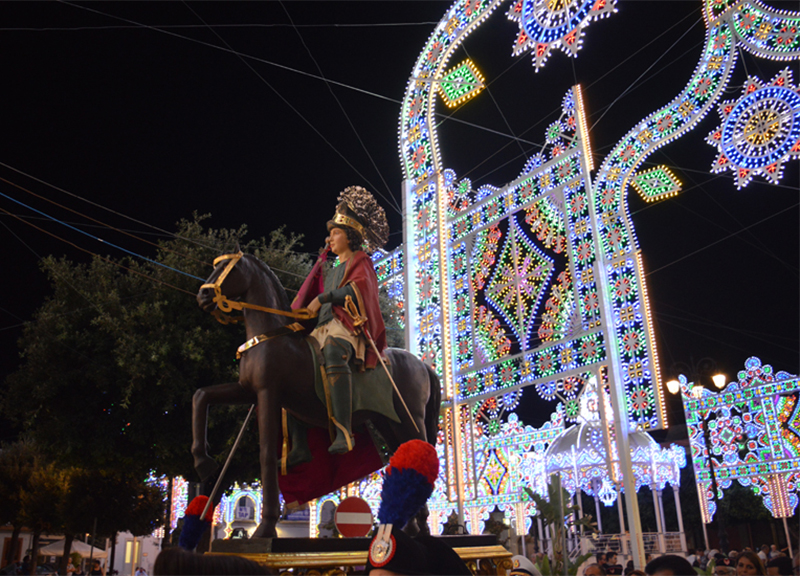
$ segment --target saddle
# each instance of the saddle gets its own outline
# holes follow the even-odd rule
[[[388,376],[381,366],[374,369],[362,371],[352,371],[352,412],[363,410],[372,411],[383,415],[393,421],[399,423],[400,419],[395,410],[393,402],[393,386]],[[315,385],[315,390],[320,401],[327,407],[328,403],[327,377],[325,373],[324,359],[319,344],[315,338],[306,337],[305,341],[310,347],[314,361]],[[387,368],[392,369],[389,359],[385,358]]]

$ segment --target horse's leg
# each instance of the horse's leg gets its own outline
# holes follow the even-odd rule
[[[277,453],[280,421],[280,407],[278,402],[276,390],[270,387],[258,391],[258,415],[262,492],[262,513],[261,522],[252,537],[277,537],[276,525],[279,517],[279,495]]]
[[[207,427],[208,407],[212,404],[243,404],[253,402],[254,396],[243,388],[240,383],[235,382],[199,388],[194,394],[193,399],[192,427],[193,433],[192,453],[194,460],[194,466],[203,482],[213,475],[219,467],[218,463],[207,454]]]

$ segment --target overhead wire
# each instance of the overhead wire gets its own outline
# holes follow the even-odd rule
[[[657,272],[659,270],[663,269],[664,267],[658,269],[650,272],[651,274]],[[602,119],[605,114],[605,113],[596,121],[598,122],[603,119]],[[516,140],[519,140],[516,138],[516,136],[512,137],[512,140],[516,141]],[[728,237],[733,236],[739,233],[739,232],[730,235]],[[749,229],[750,227],[754,226],[755,224],[754,225],[748,226]],[[798,205],[796,205],[791,207],[792,208],[793,208]],[[770,217],[765,219],[766,220],[772,217]],[[687,257],[692,255],[691,254],[690,255],[687,255]],[[697,252],[692,253],[693,254]],[[325,80],[327,82],[327,80]],[[783,211],[781,211],[782,213]],[[757,225],[758,223],[756,223]],[[607,112],[607,110],[606,111]],[[778,215],[776,214],[776,215]]]
[[[371,187],[383,198],[388,202],[393,203],[395,210],[399,213],[403,213],[400,205],[391,193],[391,189],[361,137],[352,120],[340,100],[336,95],[317,61],[294,22],[283,1],[278,1],[290,22],[299,39],[316,68],[321,77],[325,79],[325,85],[344,116],[362,148],[384,185],[388,194],[390,195],[391,200],[385,196],[372,184],[367,180]]]
[[[53,184],[0,161],[1,166],[51,188],[57,191],[118,216],[133,222],[150,228],[171,237],[179,239],[214,251],[218,250],[218,247],[204,244],[194,239],[182,237],[172,232],[114,210],[98,203],[73,193]]]
[[[758,237],[747,229],[743,229],[752,240],[742,238],[743,241],[766,254],[779,262],[796,275],[798,270],[790,266],[785,262]],[[714,197],[706,191],[703,185],[695,184],[701,191],[736,223],[740,227],[743,225],[727,208]],[[690,209],[687,205],[681,204],[682,208],[705,220],[710,224],[727,232],[730,232],[718,220],[709,218]],[[664,152],[664,157],[672,163],[671,158]],[[691,176],[687,176],[690,181],[694,182]]]
[[[21,218],[1,207],[0,212],[4,213],[9,216],[48,235],[65,243],[80,251],[102,260],[106,262],[124,269],[132,273],[143,277],[154,282],[161,284],[187,294],[194,297],[195,294],[179,287],[147,275],[124,265],[111,259],[95,253],[76,244]]]
[[[122,25],[110,25],[63,27],[0,27],[0,32],[12,32],[16,31],[29,32],[72,31],[137,30],[143,29],[139,24],[126,26]],[[361,24],[357,23],[307,24],[294,25],[299,28],[362,28],[434,26],[439,22],[427,21],[420,22],[394,22]],[[280,23],[246,23],[244,24],[211,24],[215,28],[279,28],[292,27],[293,25]],[[154,25],[161,29],[193,29],[204,28],[209,25],[183,24],[160,24]]]
[[[165,268],[172,271],[200,281],[204,281],[204,279],[182,271],[157,261],[136,253],[111,242],[102,239],[67,223],[55,217],[26,204],[0,191],[0,196],[41,215],[49,218],[55,222],[60,224],[72,230],[89,237],[104,244],[115,248],[132,256],[137,257],[151,263]]]
[[[217,32],[212,29],[211,30],[225,46],[229,52],[237,56],[242,63],[246,66],[288,107],[315,133],[357,174],[366,181],[368,180],[344,155],[341,151],[328,140],[302,113],[253,67],[244,57],[241,53],[233,49],[225,39],[220,36]],[[184,3],[196,16],[201,22],[205,22],[185,1]],[[400,209],[393,205],[391,206],[400,214],[402,213]]]
[[[755,222],[735,232],[731,233],[689,253],[666,264],[648,272],[643,276],[648,277],[656,273],[688,258],[704,251],[749,229],[759,225],[783,213],[796,208],[800,206],[800,202],[794,204]]]
[[[176,233],[168,231],[109,208],[61,188],[41,179],[26,173],[0,161],[0,165],[60,192],[121,217],[151,228],[168,237],[188,242],[218,253],[219,247],[206,244],[191,238],[184,237]],[[103,228],[122,232],[129,236],[150,244],[152,243],[135,235],[94,219],[87,215],[40,196],[19,185],[4,179],[0,179],[24,191],[46,200],[75,214],[102,224]],[[274,271],[301,278],[305,276],[277,268],[271,267]],[[42,213],[43,219],[48,221],[63,222],[53,217]],[[291,253],[319,255],[315,252],[308,252],[292,250]],[[174,253],[198,262],[204,262],[174,251],[168,250]],[[76,222],[66,224],[77,226]]]
[[[647,43],[641,46],[626,58],[590,83],[583,89],[587,91],[618,68],[622,66],[631,59],[657,41],[691,16],[693,14],[689,14],[653,38]],[[542,114],[540,119],[521,132],[519,136],[521,137],[542,124],[545,120],[561,110],[559,106],[546,113]],[[478,164],[470,169],[470,173],[490,159],[512,144],[513,140],[505,144]],[[524,58],[520,57],[503,71],[489,82],[489,85],[495,82]],[[519,158],[520,157],[516,156],[502,165],[478,177],[477,180],[481,180],[485,177]],[[534,143],[523,140],[523,142],[529,143],[540,148],[544,148],[544,143]],[[575,69],[575,59],[571,57],[574,72]],[[682,55],[670,62],[671,64],[678,60]],[[593,114],[601,113],[602,110],[593,111]],[[574,80],[577,84],[577,77],[574,73]],[[613,146],[612,143],[609,148]]]
[[[7,225],[3,222],[0,222],[6,229],[13,236],[27,249],[35,255],[40,260],[43,258],[28,244],[21,238]],[[80,296],[86,300],[92,306],[99,311],[99,309],[96,304],[81,291],[65,278],[58,278],[62,281],[76,292]],[[17,318],[21,320],[18,316]]]
[[[115,231],[145,243],[149,245],[184,258],[206,265],[212,265],[208,262],[199,260],[189,255],[178,252],[168,247],[152,242],[141,237],[91,217],[36,193],[16,183],[10,181],[0,176],[0,181],[4,182],[20,190],[74,214],[83,217],[104,227]]]

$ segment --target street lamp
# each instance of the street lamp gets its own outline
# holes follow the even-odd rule
[[[710,382],[715,387],[720,390],[725,386],[727,377],[718,371],[716,363],[712,358],[701,358],[696,364],[691,357],[689,364],[678,362],[673,365],[672,370],[683,374],[684,370],[688,374],[688,378],[682,375],[679,380],[673,379],[666,382],[669,393],[676,394],[683,388],[686,394],[698,400],[702,397],[706,388],[705,384]],[[719,506],[718,487],[710,437],[706,418],[701,416],[700,424],[702,428],[708,457],[712,495],[717,508],[718,531],[720,548],[723,552],[728,553],[728,540],[724,517]]]

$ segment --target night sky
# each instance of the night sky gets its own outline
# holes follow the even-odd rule
[[[248,225],[254,237],[280,226],[305,234],[307,251],[318,251],[339,190],[357,183],[372,190],[386,209],[391,228],[390,249],[401,243],[401,172],[397,150],[398,109],[415,59],[451,2],[364,2],[180,2],[0,3],[0,178],[112,225],[157,239],[155,231],[118,214],[167,230],[194,211],[212,214],[211,227]],[[789,163],[779,187],[757,179],[738,191],[730,174],[714,175],[708,171],[717,153],[703,138],[721,122],[715,109],[694,131],[651,156],[650,163],[668,164],[685,185],[681,195],[649,206],[629,192],[630,207],[643,254],[663,373],[673,377],[675,363],[712,357],[732,380],[748,356],[757,356],[777,369],[798,374],[799,287],[798,162]],[[534,72],[530,55],[510,55],[519,26],[506,18],[507,3],[501,6],[451,61],[471,57],[487,79],[489,90],[454,112],[440,105],[443,163],[477,185],[505,183],[518,175],[526,159],[541,148],[545,128],[558,117],[561,98],[573,83],[582,84],[597,164],[637,121],[677,96],[697,64],[705,36],[699,1],[621,0],[616,14],[589,26],[576,60],[556,50],[542,71]],[[67,254],[79,261],[89,257],[15,219],[0,214],[5,271],[0,308],[1,377],[19,363],[15,341],[47,290],[36,264],[39,256]],[[89,250],[120,257],[106,246],[32,213],[7,196],[149,257],[149,248],[100,229],[0,179],[0,206]],[[799,67],[742,55],[725,99],[737,99],[748,73],[767,81],[789,65],[800,83]],[[776,7],[796,10],[797,2],[767,2]],[[79,197],[114,211],[117,215],[81,201]]]

